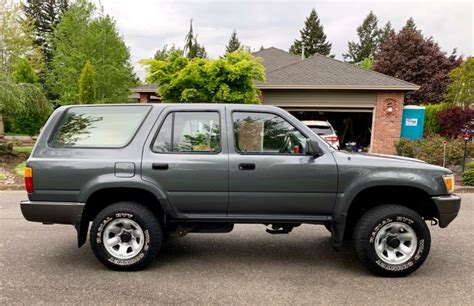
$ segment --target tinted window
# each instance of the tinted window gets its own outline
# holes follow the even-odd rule
[[[173,112],[168,115],[163,124],[160,130],[153,146],[153,151],[158,152],[207,152],[211,153],[220,151],[220,133],[219,114],[216,112]]]
[[[137,106],[101,106],[99,107],[75,107],[67,110],[56,130],[49,142],[49,145],[63,147],[106,147],[111,148],[124,146],[129,143],[151,107]]]
[[[248,153],[270,153],[293,154],[299,154],[304,153],[304,147],[307,139],[294,127],[280,116],[268,113],[255,113],[233,112],[234,133],[236,148],[237,152]]]

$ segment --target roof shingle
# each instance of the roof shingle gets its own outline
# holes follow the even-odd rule
[[[263,58],[263,63],[266,69],[266,82],[260,82],[256,83],[257,87],[264,89],[278,88],[283,89],[356,89],[379,90],[417,90],[419,86],[396,78],[373,71],[360,68],[348,63],[317,54],[309,58],[302,60],[296,56],[275,48],[269,48],[253,54]]]

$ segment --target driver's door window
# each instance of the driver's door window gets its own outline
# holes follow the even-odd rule
[[[305,149],[306,137],[292,125],[279,116],[271,113],[237,112],[233,112],[234,135],[236,151],[242,154],[304,154]]]

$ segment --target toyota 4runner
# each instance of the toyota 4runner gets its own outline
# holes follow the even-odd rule
[[[158,255],[164,238],[192,233],[229,233],[237,223],[265,224],[269,234],[287,234],[302,224],[323,225],[331,232],[333,249],[339,250],[344,240],[352,240],[357,256],[371,272],[385,276],[404,276],[419,268],[429,253],[431,240],[427,220],[444,228],[456,217],[460,208],[460,198],[453,194],[454,180],[452,171],[417,160],[400,157],[350,153],[336,150],[306,126],[282,109],[267,106],[220,104],[169,104],[143,105],[124,104],[120,105],[67,106],[58,108],[47,121],[27,163],[25,182],[29,200],[21,201],[21,210],[26,220],[45,223],[72,224],[76,227],[79,247],[85,243],[88,231],[91,248],[98,260],[111,269],[122,270],[137,270],[145,267]]]

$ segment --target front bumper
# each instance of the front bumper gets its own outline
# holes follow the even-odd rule
[[[22,213],[25,219],[29,221],[47,223],[70,224],[76,225],[80,221],[85,204],[86,203],[66,202],[55,202],[33,201],[26,200],[20,202]]]
[[[448,195],[444,196],[437,196],[432,198],[437,208],[438,212],[439,226],[443,228],[447,227],[457,216],[460,209],[461,197],[454,195]]]

